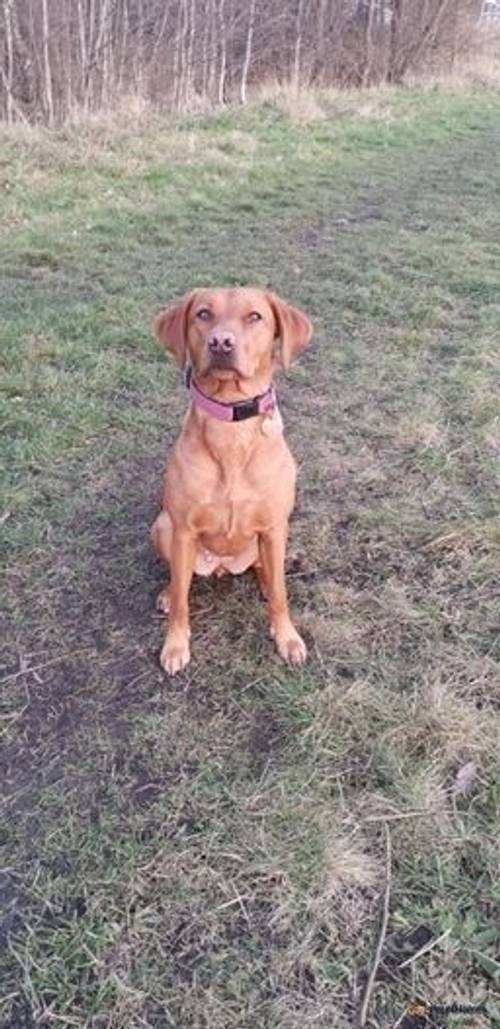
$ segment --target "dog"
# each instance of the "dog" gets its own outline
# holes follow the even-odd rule
[[[171,353],[185,372],[191,402],[166,469],[163,507],[150,532],[156,553],[170,565],[170,583],[158,596],[157,607],[170,618],[160,660],[167,674],[176,675],[191,659],[188,596],[193,573],[204,575],[238,574],[253,568],[267,603],[271,634],[282,659],[296,666],[306,661],[306,648],[289,615],[284,568],[289,518],[295,502],[296,465],[285,440],[272,379],[278,366],[287,369],[295,357],[309,344],[313,328],[307,315],[270,292],[247,288],[196,289],[179,301],[160,311],[152,327],[159,343]]]

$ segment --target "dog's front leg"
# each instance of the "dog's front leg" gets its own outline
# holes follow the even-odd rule
[[[305,644],[293,625],[289,613],[284,570],[285,554],[288,528],[286,524],[260,536],[259,548],[263,577],[267,593],[271,633],[274,638],[278,652],[285,661],[295,664],[302,664],[306,659],[307,653]]]
[[[196,542],[192,535],[173,527],[170,552],[169,623],[167,634],[160,658],[162,666],[169,675],[173,675],[186,666],[190,658],[189,643],[189,620],[188,596],[194,568],[196,553]]]

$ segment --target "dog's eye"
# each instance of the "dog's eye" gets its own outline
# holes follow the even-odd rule
[[[196,313],[196,317],[202,320],[207,321],[211,319],[212,315],[211,311],[207,308],[200,308]]]
[[[256,322],[260,320],[262,320],[262,315],[257,311],[252,311],[247,317],[247,321],[250,322]]]

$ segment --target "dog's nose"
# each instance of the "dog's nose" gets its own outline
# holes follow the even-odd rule
[[[217,331],[212,334],[208,341],[208,345],[209,349],[212,354],[227,355],[231,354],[235,347],[235,335],[229,331]]]

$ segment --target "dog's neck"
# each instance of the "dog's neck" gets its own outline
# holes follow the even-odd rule
[[[235,378],[221,379],[211,376],[196,377],[195,386],[204,393],[204,403],[191,391],[192,401],[186,417],[185,430],[190,436],[203,440],[204,446],[213,459],[223,470],[223,479],[229,479],[240,469],[244,468],[252,453],[272,437],[276,438],[282,435],[283,427],[274,392],[271,387],[272,371],[268,370],[267,374],[242,381]],[[261,413],[240,420],[232,418],[232,406],[265,397]],[[220,411],[211,411],[206,399],[226,409],[223,418]]]
[[[245,471],[249,463],[262,453],[269,453],[269,447],[277,445],[283,434],[283,424],[277,408],[272,416],[260,416],[239,422],[228,422],[220,421],[192,404],[185,425],[185,431],[200,444],[205,452],[219,468],[221,477],[221,487],[230,491]]]

